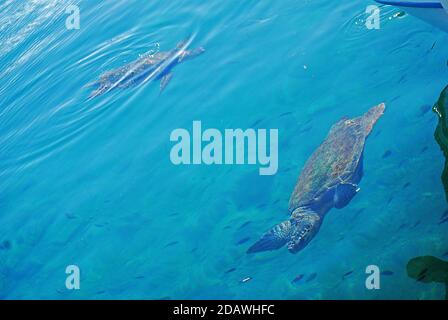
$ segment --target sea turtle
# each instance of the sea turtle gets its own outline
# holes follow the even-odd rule
[[[278,249],[286,244],[289,251],[295,253],[304,248],[317,233],[327,212],[334,207],[339,209],[345,207],[360,190],[358,186],[363,174],[363,152],[366,139],[377,121],[382,115],[385,109],[385,104],[383,103],[370,109],[362,116],[351,119],[345,118],[334,124],[325,140],[307,161],[299,177],[289,202],[289,211],[291,215],[289,219],[277,225],[263,235],[261,239],[248,249],[248,253],[252,253]]]
[[[173,50],[166,52],[160,52],[153,54],[147,54],[128,64],[119,68],[103,73],[98,80],[86,85],[86,87],[95,87],[88,98],[91,99],[101,95],[115,88],[125,88],[132,87],[144,82],[154,80],[160,80],[160,91],[163,91],[168,84],[172,77],[172,69],[178,64],[195,57],[206,51],[201,47],[187,51],[188,41],[181,41]]]

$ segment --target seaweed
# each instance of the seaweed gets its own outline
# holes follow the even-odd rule
[[[408,276],[420,282],[427,283],[435,282],[445,284],[445,299],[448,300],[448,262],[432,256],[421,256],[410,259],[406,267]],[[444,168],[442,172],[441,178],[445,193],[445,197],[448,202],[448,121],[447,117],[448,109],[448,85],[441,93],[439,98],[432,109],[437,115],[439,120],[434,135],[436,141],[440,147],[445,159]],[[448,211],[445,211],[441,216],[439,224],[442,224],[448,220]]]
[[[445,286],[445,300],[448,300],[448,262],[432,256],[420,256],[422,257],[417,257],[410,260],[407,265],[407,273],[409,277],[415,279],[419,282],[428,283],[434,282],[439,283],[443,283]]]
[[[439,99],[433,107],[433,111],[438,115],[439,121],[435,131],[434,136],[436,141],[439,145],[443,153],[445,158],[445,162],[444,167],[441,178],[443,185],[445,193],[446,200],[448,201],[448,121],[447,117],[448,107],[448,87],[447,85],[440,95]]]

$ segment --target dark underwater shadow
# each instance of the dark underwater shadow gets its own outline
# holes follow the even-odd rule
[[[446,199],[448,202],[448,125],[447,121],[448,103],[447,97],[448,91],[448,85],[442,92],[439,99],[433,107],[433,111],[438,115],[439,120],[434,136],[436,141],[439,145],[444,155],[445,159],[445,163],[441,178],[444,187]]]
[[[443,283],[445,286],[445,300],[448,300],[448,262],[432,256],[422,256],[410,259],[407,265],[407,272],[408,276],[420,282],[427,283]],[[445,158],[445,163],[441,178],[445,193],[446,200],[448,201],[448,124],[447,120],[448,104],[448,85],[441,93],[439,99],[433,107],[433,111],[437,114],[439,121],[434,134],[435,139],[442,151]]]
[[[432,256],[420,256],[422,257],[417,257],[410,260],[407,265],[407,272],[408,276],[420,282],[426,283],[430,283],[434,282],[439,283],[443,283],[445,286],[445,300],[448,300],[448,262],[442,260]]]

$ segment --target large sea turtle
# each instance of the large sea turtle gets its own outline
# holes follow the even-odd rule
[[[286,244],[289,251],[295,253],[304,248],[317,233],[327,212],[332,208],[344,208],[360,190],[358,186],[363,174],[363,152],[366,140],[376,122],[382,115],[385,109],[385,104],[381,104],[370,109],[363,115],[353,119],[343,118],[333,126],[325,140],[306,162],[289,201],[289,211],[291,215],[289,219],[277,225],[263,235],[261,239],[248,249],[248,253],[252,253],[278,249]]]
[[[181,41],[172,51],[144,55],[138,59],[122,67],[103,73],[98,80],[86,85],[86,87],[95,87],[88,98],[91,99],[101,95],[115,88],[126,88],[135,86],[143,82],[155,80],[160,80],[160,92],[164,89],[172,78],[172,69],[178,64],[195,57],[206,51],[201,47],[187,51],[188,41]]]

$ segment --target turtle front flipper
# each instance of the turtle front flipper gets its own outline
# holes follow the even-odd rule
[[[252,253],[275,250],[280,248],[286,244],[290,253],[296,253],[302,249],[308,244],[318,231],[321,225],[321,219],[318,214],[311,210],[299,208],[292,214],[292,218],[279,224],[263,235],[262,238],[248,249],[247,253]]]
[[[169,74],[164,75],[161,80],[160,87],[160,92],[161,94],[166,87],[170,81],[173,75],[172,73],[167,73]]]
[[[356,184],[348,183],[340,183],[336,188],[334,196],[334,204],[335,208],[340,209],[346,207],[357,193],[358,193],[360,189]]]
[[[187,51],[186,54],[188,58],[193,58],[198,56],[204,53],[205,51],[206,50],[202,47],[200,47],[190,50]]]

